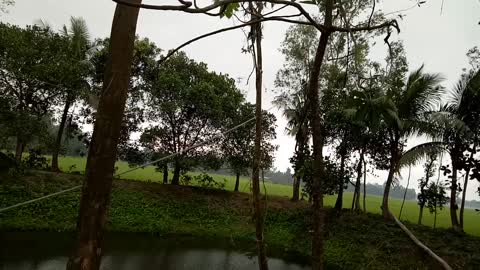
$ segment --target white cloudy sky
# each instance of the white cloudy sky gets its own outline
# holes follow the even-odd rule
[[[401,33],[397,36],[404,41],[410,67],[415,68],[424,63],[427,71],[441,73],[446,79],[443,86],[451,87],[460,75],[462,68],[469,67],[465,54],[469,48],[480,44],[480,0],[444,0],[443,12],[441,12],[442,0],[428,0],[421,8],[414,8],[404,12],[407,16],[400,21]],[[9,8],[9,13],[0,16],[0,21],[21,25],[31,24],[37,19],[43,19],[56,28],[68,23],[70,16],[81,16],[87,21],[92,37],[105,37],[109,35],[115,4],[108,0],[16,0],[15,6]],[[192,37],[223,27],[233,25],[234,21],[201,15],[184,14],[177,12],[165,12],[142,10],[139,17],[137,32],[140,36],[149,38],[164,50],[173,48]],[[246,79],[251,70],[251,57],[240,52],[245,40],[244,35],[239,29],[200,41],[184,49],[191,58],[207,63],[212,70],[229,74],[234,78]],[[276,71],[282,66],[283,58],[278,49],[288,25],[276,21],[264,25],[264,80],[265,96],[263,106],[268,109],[273,96],[272,89]],[[293,152],[294,140],[284,134],[285,122],[280,113],[274,110],[278,118],[277,143],[280,147],[277,153],[275,167],[284,171],[289,165],[289,158]],[[386,0],[377,6],[387,13],[411,7],[417,2],[410,0]],[[247,93],[248,100],[254,102],[254,85],[239,84]],[[374,58],[383,59],[386,47],[378,45],[372,52]],[[421,177],[423,168],[419,167],[412,170],[412,181]],[[474,191],[478,185],[474,184],[469,190],[467,198],[472,199],[478,198]],[[372,181],[383,183],[386,174],[382,171],[378,177],[372,177]],[[147,3],[164,3],[168,1],[152,0]],[[410,146],[422,140],[411,140]],[[401,183],[406,184],[404,178]]]

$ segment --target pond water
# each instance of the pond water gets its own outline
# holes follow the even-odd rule
[[[199,270],[203,269],[214,270],[237,270],[258,269],[254,246],[249,248],[244,245],[227,240],[212,240],[174,236],[163,237],[141,234],[109,234],[106,238],[105,253],[102,260],[101,270],[131,270],[135,269],[148,270]],[[0,233],[0,270],[48,270],[65,269],[68,256],[72,249],[74,234],[64,233],[14,232],[16,233]],[[283,259],[275,258],[269,258],[270,269],[281,270],[296,270],[311,269],[307,265],[300,263],[303,259],[292,255],[282,254]]]

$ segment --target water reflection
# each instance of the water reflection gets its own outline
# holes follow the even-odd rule
[[[258,269],[256,257],[238,246],[234,249],[229,241],[209,240],[201,240],[192,238],[174,237],[162,238],[143,235],[117,234],[107,236],[106,247],[101,269],[106,270],[130,270],[137,269],[148,270],[152,269],[173,270],[195,270],[199,269],[220,270],[237,270]],[[73,235],[61,233],[0,233],[1,248],[0,257],[0,270],[45,270],[64,269],[71,247]],[[271,269],[280,270],[296,270],[311,269],[306,266],[275,258],[269,258],[269,265]]]

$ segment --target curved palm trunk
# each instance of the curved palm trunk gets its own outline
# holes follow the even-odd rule
[[[252,24],[252,32],[255,36],[255,57],[256,85],[256,98],[255,115],[256,119],[254,149],[254,158],[252,176],[252,190],[255,221],[256,240],[257,246],[259,269],[262,270],[268,270],[268,265],[264,240],[264,213],[261,200],[260,187],[261,146],[262,134],[262,79],[263,75],[262,42],[262,27],[261,23]],[[252,3],[250,3],[250,9],[252,12],[252,20],[256,20],[261,10],[261,3],[257,3],[257,7],[255,10]]]
[[[403,198],[401,206],[399,216],[398,218],[400,221],[402,213],[406,197],[406,196],[408,189],[410,181],[411,173],[411,165],[409,168],[409,172],[407,180],[407,184],[405,189]]]
[[[61,143],[66,123],[68,114],[72,101],[71,95],[69,93],[66,98],[64,107],[56,138],[54,148],[54,150],[52,154],[52,160],[51,167],[52,171],[56,172],[60,172],[60,170],[58,164],[58,158],[61,146]]]
[[[459,224],[457,214],[457,209],[458,207],[456,201],[457,179],[457,174],[458,168],[456,160],[455,162],[455,158],[456,154],[451,157],[452,159],[452,175],[451,184],[450,205],[450,212],[451,222],[452,228],[454,231],[461,232],[462,230]]]
[[[391,151],[390,166],[388,175],[384,190],[384,192],[382,202],[382,213],[385,220],[392,220],[389,209],[389,194],[394,177],[395,171],[397,167],[398,159],[398,151],[399,141],[398,137],[392,142],[391,147]]]
[[[323,152],[323,142],[324,140],[322,132],[319,90],[319,77],[325,53],[331,32],[328,30],[322,32],[316,52],[309,80],[308,98],[311,121],[313,144],[314,167],[313,172],[313,187],[312,191],[313,209],[313,228],[312,251],[312,270],[319,270],[323,269],[323,254],[324,250],[323,241],[323,234],[324,218],[321,209],[323,206],[323,200],[322,177],[324,175]],[[326,0],[325,5],[325,21],[324,25],[329,29],[332,24],[333,0]]]
[[[87,162],[86,178],[83,184],[77,228],[77,243],[76,248],[69,260],[67,266],[67,270],[99,270],[101,261],[104,230],[107,218],[107,209],[110,198],[114,168],[117,152],[117,145],[119,140],[121,124],[127,96],[137,21],[139,9],[117,4],[112,24],[110,51],[110,57],[106,67],[102,94],[99,105]],[[132,3],[141,3],[141,0],[131,0]]]

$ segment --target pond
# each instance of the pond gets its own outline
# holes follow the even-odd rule
[[[108,234],[106,238],[106,245],[101,268],[103,270],[128,270],[139,269],[144,270],[157,269],[168,270],[199,270],[203,269],[216,270],[237,270],[258,269],[254,246],[246,249],[245,244],[241,245],[230,240],[217,240],[175,236],[162,237],[143,234],[125,234]],[[47,270],[65,269],[68,256],[72,249],[74,235],[69,233],[22,232],[0,233],[0,270]],[[270,269],[281,270],[296,270],[311,269],[304,263],[306,259],[286,254],[278,256],[283,258],[269,258]]]

